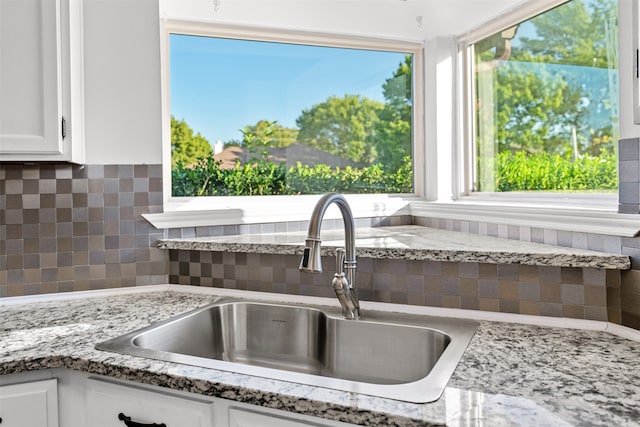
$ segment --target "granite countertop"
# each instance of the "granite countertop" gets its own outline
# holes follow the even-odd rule
[[[5,374],[51,368],[64,368],[104,375],[335,420],[365,425],[404,426],[421,425],[480,426],[640,426],[640,371],[636,366],[640,356],[640,342],[628,340],[602,331],[577,330],[483,321],[440,399],[430,404],[414,404],[239,374],[151,360],[95,350],[94,344],[220,299],[214,289],[211,294],[193,293],[186,291],[159,291],[12,305],[0,305],[0,374]]]
[[[498,264],[521,264],[546,266],[603,268],[608,269],[630,269],[630,261],[628,256],[577,249],[537,243],[526,242],[418,226],[391,226],[389,227],[362,228],[356,229],[356,253],[357,257],[418,260],[489,263]],[[237,235],[220,237],[178,238],[159,240],[158,248],[170,249],[301,255],[307,232],[289,232],[285,233]],[[342,230],[323,230],[321,234],[322,240],[322,255],[335,255],[335,248],[344,246],[344,234]]]

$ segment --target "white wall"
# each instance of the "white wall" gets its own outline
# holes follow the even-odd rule
[[[159,20],[158,0],[84,0],[85,116],[86,164],[158,164],[162,163],[161,124]]]

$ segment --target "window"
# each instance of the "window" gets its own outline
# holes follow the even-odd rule
[[[617,170],[616,149],[619,132],[617,49],[617,0],[572,0],[525,21],[518,23],[472,43],[469,48],[472,66],[473,154],[470,191],[477,192],[543,191],[566,192],[614,192],[617,188]]]
[[[346,193],[414,193],[413,166],[414,117],[416,106],[416,62],[421,60],[421,45],[370,40],[348,40],[325,37],[231,30],[214,32],[201,26],[167,24],[165,73],[168,77],[169,95],[164,118],[170,117],[171,196],[175,199],[200,196],[220,197],[317,194],[332,191]]]

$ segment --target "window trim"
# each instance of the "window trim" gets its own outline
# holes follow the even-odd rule
[[[514,25],[530,19],[547,11],[572,0],[537,0],[515,5],[509,8],[499,15],[485,22],[460,36],[459,40],[468,45],[475,43],[498,32],[511,27]]]
[[[414,194],[363,194],[346,195],[347,199],[359,208],[353,212],[356,217],[391,215],[395,212],[402,213],[409,200],[414,200],[424,193],[424,169],[419,167],[425,155],[423,146],[424,136],[424,44],[413,41],[394,40],[355,36],[341,36],[330,34],[230,25],[223,25],[169,19],[161,21],[161,43],[162,113],[163,205],[168,224],[179,227],[182,219],[184,224],[212,225],[221,224],[235,224],[297,220],[319,196],[255,196],[171,197],[170,106],[169,34],[180,34],[289,43],[295,44],[391,51],[412,53],[414,57],[413,83],[414,101],[413,111],[414,147]],[[156,222],[160,221],[158,213],[150,216]]]
[[[483,196],[465,194],[468,165],[469,137],[469,88],[465,78],[468,61],[465,53],[470,44],[502,29],[564,3],[569,0],[542,0],[514,6],[497,17],[458,37],[439,38],[450,43],[451,47],[441,48],[438,40],[430,40],[420,43],[259,28],[246,26],[217,25],[162,19],[160,25],[162,65],[162,118],[169,117],[168,80],[168,35],[170,31],[198,28],[208,34],[214,29],[232,37],[281,34],[292,42],[339,40],[380,43],[384,45],[413,46],[418,50],[414,62],[414,169],[415,195],[346,195],[356,217],[407,215],[426,217],[495,223],[632,237],[638,234],[637,215],[618,214],[612,206],[606,208],[589,206],[559,206],[548,199],[546,204],[538,197],[524,201],[507,194]],[[246,203],[245,208],[235,209],[222,198],[214,198],[218,208],[193,207],[194,202],[178,203],[168,200],[170,183],[170,143],[170,127],[168,119],[163,119],[164,212],[144,215],[156,228],[172,228],[215,225],[241,224],[306,220],[318,196],[265,196],[274,202],[264,209],[264,202],[252,204],[246,197],[234,197],[230,204]],[[441,91],[453,104],[450,122],[440,126],[452,129],[451,138],[438,138],[434,130],[425,131],[426,126],[439,125],[426,116],[442,110],[437,101],[432,101],[436,88],[443,83],[436,79],[439,59],[432,54],[448,49],[452,58],[450,70],[442,70],[452,76],[450,96],[446,88]],[[451,168],[439,160],[434,163],[434,155],[446,145],[451,152]],[[451,192],[438,189],[436,180],[444,175],[451,180]],[[433,78],[425,80],[426,73]]]
[[[431,165],[438,171],[429,171],[429,178],[442,178],[444,174],[450,175],[451,193],[428,182],[426,199],[411,203],[411,216],[510,225],[628,237],[639,237],[638,215],[622,214],[617,212],[618,193],[603,194],[537,193],[532,194],[512,193],[474,193],[470,192],[473,178],[470,174],[473,166],[473,113],[472,106],[473,82],[468,51],[470,45],[490,35],[552,9],[571,0],[541,0],[516,5],[501,14],[453,40],[455,45],[450,54],[452,58],[452,72],[455,77],[451,91],[451,98],[455,107],[452,118],[453,136],[452,140],[437,139],[425,142],[429,150],[442,151],[453,144],[451,163],[455,166],[449,170],[441,165]],[[619,31],[629,31],[624,21],[619,20]],[[427,81],[425,86],[438,85],[442,82]],[[428,105],[426,113],[434,113],[433,106]],[[434,67],[427,67],[427,73],[435,73]],[[588,203],[584,200],[590,198],[597,203]],[[438,125],[427,118],[427,124]]]
[[[461,136],[455,142],[461,157],[456,159],[462,172],[454,180],[453,196],[452,200],[473,204],[490,206],[496,203],[503,203],[508,210],[511,206],[524,205],[521,195],[510,193],[485,193],[472,191],[475,170],[474,140],[475,128],[473,108],[474,90],[474,83],[472,66],[473,44],[491,35],[525,21],[563,4],[567,3],[572,0],[542,0],[538,2],[529,2],[509,9],[499,16],[464,34],[458,40],[458,52],[460,59],[460,65],[456,72],[458,76],[458,88],[461,92],[457,127]],[[617,198],[604,194],[594,195],[594,205],[590,204],[586,193],[561,193],[570,206],[588,209],[595,208],[610,211],[617,208]],[[533,196],[539,206],[543,206],[547,209],[553,209],[557,199],[557,193],[549,192],[539,192]]]

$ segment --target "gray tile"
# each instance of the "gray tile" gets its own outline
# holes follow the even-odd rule
[[[445,277],[442,281],[442,294],[445,295],[456,296],[460,295],[460,279],[452,277]]]
[[[519,233],[517,239],[521,241],[530,242],[532,241],[532,228],[524,226],[520,226],[518,232]]]
[[[519,296],[521,300],[530,301],[536,301],[534,302],[540,301],[540,286],[538,283],[534,283],[520,282],[519,285]]]
[[[625,161],[632,160],[636,160],[640,159],[640,138],[630,138],[626,139],[620,139],[619,144],[618,156],[620,160]]]
[[[52,194],[56,192],[56,181],[53,179],[42,179],[38,181],[39,185],[39,193],[42,194]]]
[[[561,300],[562,304],[577,305],[584,305],[584,287],[580,285],[562,283],[561,288]]]
[[[571,232],[571,246],[572,248],[581,249],[588,249],[588,238],[587,233],[579,232]]]
[[[628,214],[636,214],[640,213],[640,205],[638,204],[634,204],[620,203],[618,206],[618,211],[619,213]]]
[[[543,236],[543,243],[548,244],[555,245],[560,244],[558,240],[559,240],[559,232],[556,230],[544,229],[542,230]],[[570,236],[569,238],[569,243],[570,241]]]
[[[498,278],[501,280],[513,280],[517,281],[519,278],[519,270],[518,265],[512,264],[500,264],[497,266]]]
[[[627,182],[636,183],[640,182],[640,161],[637,159],[633,160],[619,160],[619,182]]]
[[[563,308],[562,304],[558,303],[541,303],[540,311],[541,315],[545,316],[556,317],[563,317]]]
[[[121,180],[127,178],[133,179],[134,173],[133,175],[134,170],[134,166],[132,165],[118,165],[118,176]]]
[[[605,269],[585,268],[583,270],[583,285],[589,285],[600,286],[604,287],[606,284],[607,273]]]
[[[635,182],[634,183],[626,182],[619,182],[619,198],[620,204],[627,205],[638,205],[640,202],[640,194],[638,190],[639,184]]]
[[[478,282],[478,294],[480,298],[498,298],[498,280],[491,280],[479,279]]]
[[[459,277],[464,278],[479,278],[479,263],[467,263],[461,262],[458,267],[458,271]]]

